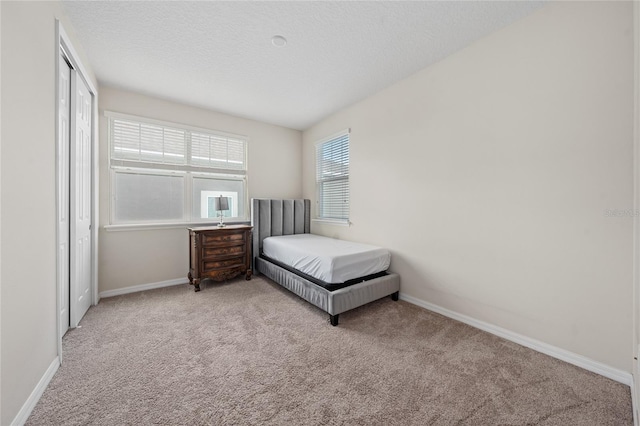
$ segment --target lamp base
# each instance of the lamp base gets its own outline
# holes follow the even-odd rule
[[[223,212],[221,211],[218,213],[220,214],[219,218],[219,222],[217,226],[220,228],[225,227],[226,225],[223,221]]]

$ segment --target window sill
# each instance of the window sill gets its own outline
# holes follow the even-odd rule
[[[351,223],[348,219],[332,219],[315,218],[310,220],[315,223],[334,225],[339,226],[344,226],[348,227],[352,224]]]
[[[174,229],[183,229],[206,226],[216,226],[218,222],[192,222],[170,223],[159,223],[137,224],[125,224],[107,225],[103,226],[103,229],[108,232],[134,231],[151,230]],[[251,224],[248,220],[244,221],[225,221],[224,224],[230,225]]]

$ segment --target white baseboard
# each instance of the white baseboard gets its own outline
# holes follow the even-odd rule
[[[631,373],[623,371],[574,353],[548,344],[514,332],[467,316],[447,309],[431,303],[400,293],[400,299],[434,312],[461,322],[542,353],[569,363],[624,384],[633,387],[633,378]]]
[[[52,378],[60,366],[59,358],[57,356],[50,365],[16,416],[11,423],[11,426],[20,426],[24,425]]]
[[[154,289],[172,286],[176,285],[185,284],[189,282],[186,278],[180,278],[176,279],[169,280],[153,283],[144,284],[127,287],[119,289],[104,291],[99,294],[100,298],[106,298],[121,295],[137,292]]]

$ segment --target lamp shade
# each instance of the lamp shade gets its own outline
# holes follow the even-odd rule
[[[227,197],[220,196],[215,198],[215,209],[216,211],[220,211],[229,210],[229,206],[228,199]]]

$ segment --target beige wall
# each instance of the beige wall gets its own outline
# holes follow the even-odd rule
[[[634,132],[635,151],[634,162],[636,172],[635,175],[635,205],[636,209],[640,209],[640,174],[638,168],[640,161],[640,4],[635,1],[633,5],[634,27],[634,75],[635,79],[634,86],[634,117],[635,121]],[[634,265],[634,291],[633,299],[634,305],[633,309],[634,321],[633,346],[635,359],[633,368],[635,392],[635,396],[640,395],[640,373],[639,369],[640,365],[637,359],[640,354],[638,350],[638,346],[640,342],[640,273],[640,263],[636,260]],[[640,250],[640,217],[635,217],[635,238],[634,251],[636,259]]]
[[[2,265],[2,245],[0,242],[0,333],[2,329],[2,274],[1,263]],[[2,340],[0,335],[0,421],[2,421],[2,388],[1,384],[2,358]],[[2,128],[1,124],[2,120],[2,110],[1,106],[2,102],[0,101],[0,166],[2,162],[1,154],[2,138]],[[2,99],[2,56],[0,52],[0,100]],[[2,8],[0,4],[0,50],[2,45]],[[0,241],[2,241],[1,235],[2,221],[1,219],[2,215],[2,198],[0,195]],[[2,186],[1,171],[0,172],[0,194]]]
[[[304,133],[303,168],[303,196],[314,199],[314,141],[344,128],[351,127],[351,227],[312,224],[312,232],[386,246],[392,251],[392,269],[402,276],[402,293],[630,372],[632,365],[632,217],[606,217],[605,209],[633,209],[633,37],[631,2],[579,3],[555,3],[377,94],[326,119]],[[382,207],[381,198],[398,200],[393,209]]]
[[[301,179],[302,168],[300,162],[302,153],[301,132],[281,127],[201,109],[151,97],[101,86],[99,99],[101,140],[100,157],[100,193],[99,292],[176,279],[185,279],[188,271],[188,250],[186,226],[178,229],[131,231],[106,231],[103,226],[109,224],[109,180],[107,122],[103,114],[105,110],[136,115],[194,126],[249,136],[248,153],[248,183],[249,197],[299,198],[302,192]]]
[[[0,425],[10,424],[57,355],[56,272],[56,194],[55,181],[56,155],[55,113],[56,97],[56,57],[55,18],[60,19],[70,37],[74,39],[72,28],[66,21],[58,2],[4,2],[0,3],[1,11],[1,93],[2,131],[1,183],[1,283],[1,402],[2,411]],[[80,44],[74,41],[74,46],[82,55]]]

